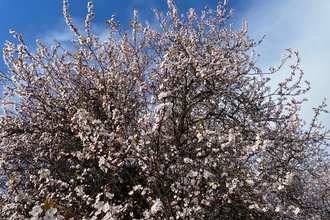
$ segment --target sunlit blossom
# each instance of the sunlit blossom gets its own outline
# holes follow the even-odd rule
[[[325,100],[313,109],[314,117],[310,123],[304,121],[298,116],[307,99],[303,97],[311,87],[300,67],[299,53],[287,48],[278,66],[262,71],[258,66],[258,44],[262,43],[262,38],[256,41],[248,37],[248,23],[244,20],[241,28],[236,28],[229,19],[233,14],[228,0],[200,12],[191,9],[186,13],[179,10],[174,1],[168,0],[169,12],[162,13],[154,9],[156,20],[140,23],[137,10],[134,11],[127,30],[118,23],[114,14],[107,22],[108,37],[92,34],[93,4],[89,1],[83,30],[78,29],[69,13],[69,0],[63,0],[63,13],[65,21],[75,36],[69,49],[59,42],[50,47],[37,39],[35,50],[30,50],[22,35],[10,30],[11,34],[20,42],[16,45],[8,41],[4,43],[3,57],[8,67],[8,73],[0,73],[3,95],[0,100],[3,113],[0,117],[0,179],[0,219],[219,219],[329,219],[330,187],[329,155],[326,146],[330,137],[329,132],[318,120],[321,113],[327,113]],[[269,85],[277,71],[286,65],[290,67],[289,74],[275,77],[279,82],[274,87]]]
[[[43,211],[41,207],[39,206],[34,206],[32,210],[29,212],[32,216],[36,216],[40,215]]]
[[[153,201],[153,204],[150,210],[150,211],[152,214],[156,214],[157,212],[162,211],[163,205],[161,201],[159,200],[161,199],[155,199],[157,200]]]

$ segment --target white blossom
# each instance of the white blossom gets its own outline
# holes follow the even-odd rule
[[[55,215],[57,211],[57,209],[53,208],[48,209],[45,213],[44,218],[43,216],[43,220],[56,220]]]
[[[33,217],[36,216],[40,215],[43,211],[41,207],[39,206],[34,206],[32,210],[29,212]]]
[[[163,210],[163,205],[160,199],[157,198],[157,199],[153,201],[152,200],[153,204],[151,207],[150,211],[152,214],[156,214],[158,212]]]
[[[148,22],[140,22],[135,9],[128,29],[121,27],[114,15],[106,22],[109,35],[105,38],[94,34],[92,30],[93,4],[89,2],[83,31],[75,26],[69,13],[69,0],[63,0],[63,14],[66,23],[75,36],[70,47],[62,43],[49,46],[37,39],[35,50],[31,50],[21,35],[10,29],[11,34],[19,41],[17,45],[6,40],[3,55],[9,73],[0,73],[0,82],[3,87],[3,95],[0,99],[0,104],[3,111],[0,116],[0,219],[188,219],[225,219],[238,217],[244,219],[329,219],[330,189],[329,152],[326,148],[330,133],[319,121],[320,114],[327,112],[325,100],[313,109],[314,116],[310,123],[304,122],[299,115],[311,85],[305,80],[298,52],[287,49],[277,68],[272,67],[264,72],[258,66],[258,45],[262,41],[255,41],[249,37],[247,20],[239,29],[228,20],[233,14],[227,0],[201,12],[189,9],[188,13],[181,12],[173,0],[168,0],[169,11],[164,13],[154,10],[158,26]],[[289,72],[280,81],[273,85],[273,74],[284,66],[289,66]]]

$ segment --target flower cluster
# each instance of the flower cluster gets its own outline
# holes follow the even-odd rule
[[[296,62],[290,66],[292,73],[274,89],[270,88],[268,75],[276,74],[278,68],[270,68],[270,72],[263,72],[255,65],[258,57],[254,49],[261,41],[257,42],[247,36],[248,29],[245,21],[241,29],[236,30],[227,22],[234,12],[227,9],[227,1],[220,3],[215,10],[208,8],[198,16],[194,9],[181,16],[174,2],[168,1],[169,12],[164,14],[154,10],[161,28],[152,27],[148,22],[144,26],[137,21],[138,12],[134,10],[134,17],[130,22],[131,31],[123,32],[114,19],[109,19],[109,39],[103,42],[90,31],[94,15],[92,2],[88,3],[84,34],[73,24],[68,11],[68,0],[64,0],[64,15],[67,24],[77,37],[72,40],[76,52],[68,51],[58,43],[49,49],[42,42],[37,41],[38,48],[36,52],[29,51],[22,36],[10,31],[21,43],[17,45],[7,41],[3,50],[9,73],[0,75],[5,94],[0,100],[4,112],[0,117],[0,218],[9,219],[249,219],[328,219],[330,211],[330,187],[329,158],[325,148],[330,134],[317,119],[321,111],[326,112],[324,102],[314,110],[315,116],[309,126],[298,115],[301,105],[307,100],[301,97],[310,89],[309,81],[304,84],[299,55],[288,48],[279,69],[292,57],[296,57]]]

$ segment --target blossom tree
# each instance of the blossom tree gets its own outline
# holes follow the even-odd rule
[[[306,101],[303,96],[310,88],[309,82],[303,80],[303,72],[299,66],[300,61],[299,54],[288,49],[278,68],[271,68],[266,73],[256,66],[259,55],[254,48],[262,41],[255,41],[247,36],[248,29],[245,21],[241,29],[235,30],[228,20],[233,14],[224,3],[219,3],[216,9],[206,8],[199,17],[193,8],[181,16],[172,0],[168,1],[169,12],[164,14],[154,10],[160,26],[154,28],[147,22],[143,24],[138,22],[138,13],[134,10],[134,18],[130,20],[131,29],[127,32],[122,30],[114,17],[107,21],[109,28],[109,38],[103,42],[91,32],[92,2],[88,3],[88,9],[83,34],[71,21],[68,11],[68,0],[64,0],[63,9],[66,22],[77,37],[71,41],[76,49],[67,50],[58,42],[50,48],[37,40],[38,49],[34,52],[29,50],[22,36],[11,29],[12,34],[21,42],[17,45],[6,40],[3,52],[8,71],[0,75],[5,95],[0,99],[3,112],[0,118],[0,131],[1,217],[7,219],[319,219],[330,218],[330,179],[328,155],[326,149],[329,133],[317,119],[320,113],[325,112],[325,102],[314,109],[315,116],[309,125],[298,116],[302,104]],[[295,59],[288,77],[274,88],[269,87],[270,75],[275,74],[291,56]]]

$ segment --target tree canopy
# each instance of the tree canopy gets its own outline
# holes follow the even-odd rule
[[[259,55],[254,49],[262,40],[256,41],[248,37],[247,22],[238,30],[233,28],[229,20],[233,13],[227,6],[227,2],[219,2],[216,9],[207,8],[199,14],[193,8],[181,16],[174,2],[168,0],[169,11],[165,13],[155,12],[160,26],[138,23],[138,12],[134,10],[134,17],[130,21],[130,31],[122,30],[114,16],[108,21],[109,37],[103,42],[91,32],[91,22],[95,14],[89,1],[84,30],[80,30],[72,23],[68,10],[68,0],[64,0],[63,9],[66,22],[77,37],[72,40],[75,50],[63,48],[60,42],[50,47],[37,40],[38,51],[29,50],[22,36],[11,29],[12,34],[21,42],[16,45],[6,40],[3,52],[8,71],[0,76],[5,92],[0,101],[4,112],[0,117],[0,143],[1,206],[0,217],[8,219],[318,219],[330,218],[330,197],[329,160],[326,148],[330,132],[317,120],[320,113],[327,112],[325,102],[314,109],[314,119],[308,124],[298,115],[302,105],[306,100],[303,96],[310,88],[309,82],[304,80],[298,53],[288,49],[278,68],[271,67],[266,73],[256,66]],[[271,78],[290,58],[295,58],[286,79],[275,87],[269,85]]]

